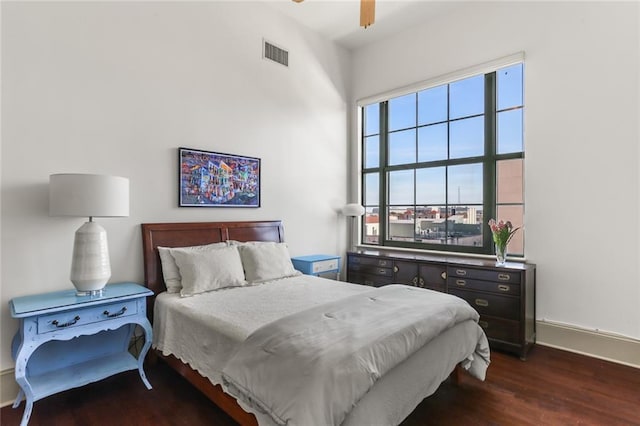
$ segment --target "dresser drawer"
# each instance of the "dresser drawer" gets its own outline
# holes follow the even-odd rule
[[[339,269],[339,259],[330,259],[328,260],[313,262],[312,267],[312,271],[315,275],[315,273],[320,273],[330,271],[334,271]]]
[[[128,300],[99,306],[61,312],[45,315],[38,317],[38,334],[46,333],[62,329],[68,329],[88,324],[137,314],[137,302],[134,300]]]
[[[378,287],[393,283],[393,277],[389,276],[379,276],[360,273],[350,273],[348,278],[350,283],[362,284],[370,286]]]
[[[425,283],[421,286],[424,288],[444,293],[446,293],[446,287],[444,283],[444,281],[442,284],[438,283],[434,283],[424,282]]]
[[[509,320],[487,316],[481,316],[478,323],[489,339],[499,340],[511,343],[518,343],[520,340],[520,336],[519,332],[520,324],[518,321]]]
[[[472,279],[453,277],[448,277],[447,283],[450,289],[457,288],[462,288],[472,290],[479,290],[491,292],[516,296],[520,296],[520,284],[516,283],[506,283],[491,281],[484,281]]]
[[[380,276],[389,277],[393,277],[393,269],[389,267],[390,268],[381,267],[373,265],[363,265],[358,264],[354,265],[349,265],[349,271],[355,273],[360,273]]]
[[[497,270],[481,269],[469,268],[462,266],[449,266],[447,270],[448,277],[452,277],[493,281],[504,283],[520,283],[520,273],[507,270]]]
[[[349,267],[357,265],[368,265],[373,266],[386,267],[391,268],[393,263],[391,260],[375,258],[355,256],[349,256],[348,261]]]
[[[482,315],[487,315],[509,319],[518,320],[520,316],[520,300],[512,297],[496,295],[450,288],[449,293],[457,296],[465,300]]]

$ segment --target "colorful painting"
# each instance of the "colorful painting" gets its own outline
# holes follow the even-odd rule
[[[179,148],[179,205],[191,207],[260,207],[260,159],[250,157],[184,148]]]

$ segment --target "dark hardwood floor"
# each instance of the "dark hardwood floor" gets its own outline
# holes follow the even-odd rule
[[[404,422],[402,426],[434,425],[640,425],[640,370],[545,347],[537,346],[532,349],[528,360],[524,362],[513,356],[494,352],[486,381],[482,383],[464,373],[459,384],[445,382],[434,395],[424,400]],[[155,389],[148,391],[141,382],[136,372],[123,373],[100,382],[49,397],[35,403],[30,426],[107,425],[236,425],[233,421],[190,385],[162,363],[147,368],[148,377]],[[7,406],[0,410],[0,423],[7,426],[19,424],[24,408],[23,402],[17,410]]]

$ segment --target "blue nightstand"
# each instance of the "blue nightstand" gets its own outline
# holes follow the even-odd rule
[[[305,274],[318,276],[323,273],[334,273],[339,274],[340,268],[340,257],[333,255],[311,255],[294,257],[291,259],[295,269]]]
[[[137,369],[145,386],[151,388],[143,369],[143,362],[152,340],[151,326],[146,316],[146,297],[154,294],[148,289],[135,283],[119,283],[106,285],[101,295],[93,296],[76,296],[76,289],[15,298],[9,302],[12,317],[20,319],[19,329],[12,342],[12,354],[15,361],[15,377],[20,389],[12,408],[18,407],[22,399],[26,397],[26,405],[20,426],[27,426],[34,402],[50,395],[101,380],[117,373]],[[136,326],[140,326],[145,332],[145,343],[137,359],[128,351],[129,344]]]

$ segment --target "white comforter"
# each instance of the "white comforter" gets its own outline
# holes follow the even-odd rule
[[[478,314],[467,303],[453,296],[403,285],[391,285],[361,293],[299,312],[270,323],[253,332],[239,347],[223,369],[223,381],[226,391],[254,409],[267,414],[278,425],[340,425],[351,409],[381,377],[445,330],[465,321],[478,321]],[[478,340],[470,371],[482,380],[489,361],[489,348],[482,334]]]
[[[221,383],[221,372],[224,365],[239,345],[253,332],[263,326],[280,318],[329,302],[360,293],[369,291],[371,287],[346,283],[307,275],[303,275],[246,287],[235,287],[201,294],[191,297],[182,297],[178,294],[161,293],[156,299],[154,307],[153,336],[153,346],[165,355],[173,355],[189,365],[215,384]]]

